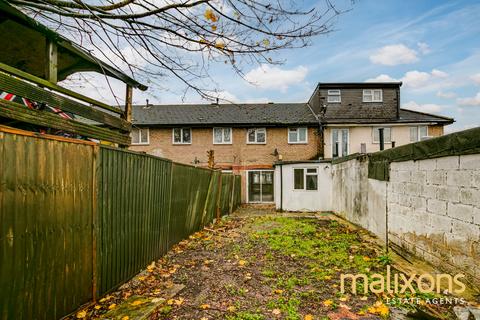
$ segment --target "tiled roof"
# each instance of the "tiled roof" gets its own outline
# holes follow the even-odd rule
[[[152,105],[148,107],[139,105],[133,106],[133,123],[137,125],[164,126],[200,126],[223,125],[239,126],[260,125],[281,125],[308,124],[315,125],[319,123],[306,103],[265,103],[263,104],[191,104],[167,105]],[[325,122],[330,123],[357,123],[361,124],[372,123],[418,123],[422,122],[451,123],[454,119],[400,108],[400,120],[376,118],[369,112],[368,108],[360,110],[356,108],[350,111],[328,108],[326,113]]]
[[[147,108],[144,106],[133,106],[133,123],[139,125],[195,125],[199,126],[204,125],[251,125],[255,124],[274,125],[302,124],[317,123],[315,116],[311,113],[306,103],[266,103],[262,104],[199,104],[169,105],[152,105]]]
[[[353,112],[347,116],[344,114],[338,114],[334,112],[326,112],[325,122],[332,124],[339,123],[363,124],[372,123],[441,123],[448,124],[454,122],[454,119],[442,116],[435,115],[411,110],[404,109],[400,109],[399,115],[399,119],[394,120],[390,119],[374,118],[373,117],[369,118],[365,116],[365,112],[368,112],[368,110],[362,110],[362,112],[354,113]]]

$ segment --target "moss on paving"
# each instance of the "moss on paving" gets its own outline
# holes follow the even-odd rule
[[[151,297],[161,295],[160,285],[166,287],[176,284],[186,285],[184,289],[153,312],[149,319],[216,319],[239,320],[279,319],[291,320],[340,318],[377,319],[387,318],[388,310],[381,301],[387,297],[370,293],[364,294],[360,281],[358,288],[360,295],[340,292],[340,275],[345,273],[356,274],[363,273],[370,277],[376,273],[383,274],[391,260],[381,249],[364,240],[365,231],[349,226],[327,216],[315,218],[303,217],[299,218],[268,216],[256,216],[239,219],[224,219],[219,223],[193,235],[176,246],[147,273],[141,280],[113,294],[113,298],[100,308],[88,313],[93,318],[104,315],[108,310],[107,306],[114,301],[119,305],[132,295],[139,294]]]

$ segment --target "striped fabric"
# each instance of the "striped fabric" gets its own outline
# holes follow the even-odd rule
[[[56,114],[62,118],[72,120],[76,117],[72,113],[65,112],[58,108],[38,103],[29,99],[25,98],[6,92],[0,92],[0,98],[5,100],[15,102],[24,106],[29,109],[34,110],[45,110],[52,113]],[[47,134],[45,133],[66,137],[81,139],[85,139],[85,137],[80,136],[66,132],[61,130],[57,130],[50,128],[45,128],[40,126],[25,124],[20,123],[20,125],[13,125],[25,130]]]

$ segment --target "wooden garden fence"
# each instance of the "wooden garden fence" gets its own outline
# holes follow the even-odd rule
[[[40,136],[0,126],[0,289],[0,319],[58,319],[70,313],[80,306],[114,289],[131,278],[152,261],[161,257],[172,246],[220,216],[230,213],[240,204],[240,177],[207,169],[198,168],[143,154],[57,137]]]

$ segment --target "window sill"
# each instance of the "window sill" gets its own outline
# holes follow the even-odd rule
[[[131,143],[132,146],[145,146],[150,145],[150,143]]]
[[[224,143],[215,143],[214,141],[213,145],[232,145],[232,142]]]
[[[247,145],[266,145],[266,142],[247,142]]]
[[[304,145],[308,144],[308,141],[304,142],[290,142],[289,140],[288,144]]]
[[[193,143],[171,143],[174,145],[179,145],[177,146],[186,145],[190,145]]]

